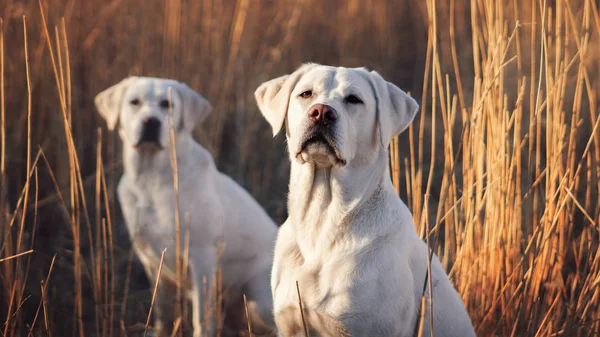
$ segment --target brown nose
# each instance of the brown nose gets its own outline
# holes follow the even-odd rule
[[[337,119],[337,115],[335,111],[331,106],[322,104],[314,104],[309,110],[309,118],[312,122],[316,123],[320,122],[322,123],[326,123],[334,121]]]

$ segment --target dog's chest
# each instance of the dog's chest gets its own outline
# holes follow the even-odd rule
[[[138,220],[138,225],[135,230],[137,236],[143,236],[148,241],[154,241],[168,237],[174,236],[175,199],[175,194],[172,187],[149,184],[139,183],[136,190],[136,209]],[[184,219],[181,219],[182,224]]]
[[[302,330],[298,330],[303,327],[300,311],[300,297],[304,310],[306,323],[321,336],[343,336],[343,323],[341,319],[344,315],[349,314],[348,308],[352,308],[349,289],[352,285],[352,281],[348,276],[351,269],[351,264],[343,259],[331,259],[326,261],[289,265],[290,261],[280,261],[283,265],[281,276],[277,282],[274,294],[274,307],[276,319],[279,325],[285,326],[288,332],[286,335],[295,336],[303,336]]]

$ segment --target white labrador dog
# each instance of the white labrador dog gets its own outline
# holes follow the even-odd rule
[[[255,200],[241,187],[230,178],[217,170],[210,153],[193,139],[192,132],[196,125],[210,113],[212,108],[204,98],[184,84],[173,80],[142,77],[130,77],[98,94],[95,99],[96,107],[112,131],[120,120],[119,133],[123,142],[124,166],[125,171],[118,187],[118,194],[127,227],[137,254],[144,265],[149,278],[154,282],[163,249],[167,248],[161,281],[155,309],[158,331],[163,329],[162,318],[172,314],[175,292],[166,283],[176,279],[176,200],[173,171],[170,156],[173,144],[176,150],[178,174],[178,201],[182,252],[185,245],[185,234],[189,224],[189,256],[190,282],[184,288],[193,308],[193,336],[215,334],[214,312],[206,313],[201,307],[214,311],[214,307],[207,305],[214,297],[200,299],[210,289],[215,290],[217,285],[211,283],[219,262],[222,267],[222,284],[227,294],[225,300],[226,314],[245,320],[243,294],[247,294],[252,326],[256,333],[266,333],[274,328],[269,278],[277,227]],[[170,142],[170,126],[174,129],[174,143]],[[212,328],[202,326],[208,316]],[[219,246],[222,241],[225,249],[220,253]],[[203,277],[207,284],[203,286]]]
[[[259,108],[272,127],[274,136],[285,125],[291,165],[288,206],[289,217],[280,229],[277,240],[271,281],[276,325],[282,336],[305,336],[296,285],[298,281],[304,311],[304,319],[312,336],[413,336],[427,270],[427,248],[416,232],[411,214],[395,192],[389,176],[388,146],[391,138],[406,129],[417,113],[418,104],[395,85],[384,80],[379,74],[360,68],[347,68],[305,64],[293,73],[265,82],[256,90],[255,95]],[[449,280],[439,260],[434,256],[431,264],[434,303],[433,314],[435,336],[467,337],[476,335],[461,299]],[[427,323],[426,336],[431,335]]]

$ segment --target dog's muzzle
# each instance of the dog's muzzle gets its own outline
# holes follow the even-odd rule
[[[346,161],[342,157],[337,145],[334,128],[337,122],[337,112],[330,106],[322,104],[315,104],[308,110],[308,117],[310,121],[310,125],[301,141],[300,151],[295,156],[302,162],[308,161],[311,157],[326,157],[330,159],[323,162],[329,161],[333,164],[340,164],[345,165]]]

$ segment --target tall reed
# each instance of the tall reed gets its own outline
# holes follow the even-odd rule
[[[428,0],[424,2],[395,2],[284,0],[269,7],[242,0],[218,1],[113,0],[108,3],[46,0],[9,1],[0,13],[0,281],[0,330],[4,336],[140,336],[153,327],[149,319],[155,282],[147,279],[132,250],[118,208],[114,188],[122,168],[118,135],[104,132],[91,100],[96,93],[129,74],[174,77],[188,83],[214,104],[215,112],[195,134],[213,154],[220,168],[242,183],[280,223],[285,217],[285,195],[289,169],[282,142],[273,142],[253,101],[252,90],[263,81],[293,70],[302,62],[310,61],[351,66],[367,65],[411,93],[420,103],[421,113],[409,130],[394,141],[390,150],[394,186],[413,213],[418,232],[442,260],[467,307],[480,336],[586,336],[600,333],[600,241],[598,233],[600,181],[599,88],[600,14],[594,0],[521,1],[511,0]],[[187,218],[179,224],[177,281],[181,285],[188,283],[189,222]],[[203,289],[205,318],[216,317],[218,332],[224,317],[217,308],[223,296],[220,271],[213,278],[216,289]],[[183,335],[191,326],[182,288],[174,298],[177,317],[171,334]]]
[[[396,152],[392,157],[394,181],[401,181],[400,172],[406,171],[407,194],[414,210],[419,208],[422,192],[431,193],[432,187],[439,191],[433,206],[437,209],[429,231],[419,225],[418,232],[437,238],[435,251],[442,259],[467,306],[480,336],[586,336],[600,331],[599,289],[600,267],[598,216],[600,212],[598,197],[600,146],[598,139],[598,105],[597,56],[591,51],[596,48],[600,31],[598,9],[594,1],[557,1],[551,6],[547,1],[526,3],[472,0],[470,17],[473,46],[471,70],[457,59],[454,0],[450,2],[450,13],[440,10],[438,1],[428,1],[429,47],[423,96],[421,122],[429,118],[432,124],[429,143],[423,136],[423,124],[416,139],[414,125],[410,131],[410,154],[419,153],[418,161],[412,154],[405,162],[405,169],[400,168]],[[442,29],[436,23],[439,15],[450,15],[450,40],[442,41],[438,37]],[[441,48],[450,48],[454,67],[443,71]],[[421,154],[425,148],[431,152],[429,167],[424,167]],[[415,223],[420,224],[423,215],[415,211]],[[436,118],[442,121],[441,132],[436,132]],[[441,145],[435,137],[443,137]]]

